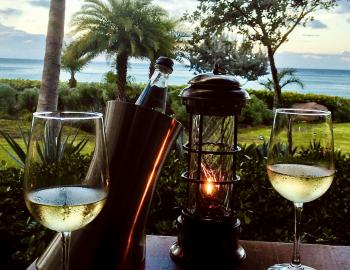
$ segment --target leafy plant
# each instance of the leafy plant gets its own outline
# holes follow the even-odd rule
[[[70,156],[75,154],[79,154],[88,142],[88,138],[84,138],[78,142],[75,146],[74,144],[78,134],[79,130],[78,128],[72,138],[68,135],[66,138],[62,138],[62,127],[57,128],[56,123],[52,123],[48,122],[45,127],[44,140],[42,144],[37,143],[36,146],[38,152],[41,160],[44,164],[48,164],[52,163],[56,161],[60,161],[64,155]],[[57,131],[57,136],[55,135]]]
[[[304,84],[296,75],[296,69],[292,68],[286,68],[279,70],[277,74],[277,78],[281,89],[290,84],[296,84],[300,86],[302,88],[304,88]],[[273,79],[269,78],[266,81],[262,81],[258,83],[263,86],[268,90],[271,91],[275,90],[274,89],[274,84]]]
[[[25,149],[22,148],[19,143],[17,143],[15,139],[11,137],[12,136],[0,130],[0,135],[4,137],[4,138],[12,150],[13,150],[14,154],[7,150],[4,146],[0,144],[0,147],[22,168],[24,168],[25,160],[28,147],[28,141],[29,137],[28,134],[24,133],[20,127],[20,130],[25,147]]]
[[[67,136],[64,140],[61,135],[62,131],[62,126],[58,131],[58,136],[55,136],[53,129],[56,129],[57,127],[47,125],[45,129],[45,143],[36,145],[40,157],[42,162],[46,164],[50,163],[51,159],[60,160],[64,153],[71,155],[79,154],[83,149],[88,142],[88,138],[82,138],[79,142],[75,144],[78,135],[79,129],[77,129],[75,133],[72,137]],[[12,149],[13,153],[8,150],[2,145],[0,143],[0,147],[22,168],[24,168],[28,146],[28,141],[30,136],[30,132],[25,132],[20,128],[21,135],[25,146],[24,150],[17,141],[10,135],[0,130],[0,135],[3,136],[6,141],[10,147]]]
[[[20,92],[18,96],[18,103],[19,109],[24,110],[28,110],[29,112],[33,112],[36,110],[37,100],[38,102],[39,89],[37,88],[27,88]]]
[[[252,125],[254,126],[264,124],[271,124],[273,118],[273,114],[271,110],[267,108],[267,106],[263,101],[259,99],[253,94],[252,93],[251,98],[243,109],[239,118],[240,123],[242,123],[248,125]]]
[[[7,113],[13,113],[15,108],[17,91],[14,88],[7,84],[4,84],[0,83],[0,112]]]

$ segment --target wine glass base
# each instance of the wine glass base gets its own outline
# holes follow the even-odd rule
[[[272,266],[268,267],[268,269],[266,270],[316,270],[313,268],[308,266],[302,265],[301,265],[297,267],[294,266],[289,263],[284,263],[280,264],[276,264]]]

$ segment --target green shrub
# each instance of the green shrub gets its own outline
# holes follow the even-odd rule
[[[25,269],[43,252],[54,233],[51,231],[44,228],[33,219],[31,217],[26,208],[23,198],[22,181],[23,175],[21,170],[13,168],[0,169],[0,237],[1,241],[0,250],[1,269],[10,269],[14,270]]]
[[[186,128],[189,127],[189,117],[187,111],[186,113],[186,108],[182,103],[181,99],[179,95],[181,91],[184,87],[171,87],[170,85],[169,90],[167,104],[167,113],[168,115],[172,115],[175,119],[182,123]]]
[[[291,242],[293,234],[293,207],[292,203],[281,197],[272,187],[267,178],[266,171],[266,156],[267,143],[258,146],[254,144],[241,146],[243,150],[239,153],[237,171],[241,178],[235,193],[239,216],[242,226],[241,239]],[[19,169],[7,168],[1,161],[0,172],[0,237],[2,245],[0,247],[0,257],[3,269],[24,269],[38,256],[43,252],[53,234],[34,221],[26,209],[23,199],[22,188],[23,174]],[[303,241],[309,243],[316,243],[340,245],[347,245],[350,240],[350,225],[348,221],[348,214],[350,210],[350,187],[349,183],[350,175],[350,156],[337,152],[335,158],[337,173],[332,185],[328,192],[319,199],[305,205],[303,217]],[[181,179],[181,175],[186,169],[186,162],[180,151],[172,150],[166,161],[156,188],[153,199],[147,226],[147,233],[167,235],[177,235],[175,220],[180,213],[186,198],[186,183]],[[89,164],[79,158],[67,162],[67,172]],[[47,173],[44,167],[43,176]]]
[[[86,84],[80,83],[76,89],[77,90],[72,90],[78,92],[79,102],[81,110],[92,111],[102,111],[102,108],[104,104],[102,94],[102,87],[104,86],[98,83],[92,83]]]
[[[15,119],[19,119],[23,121],[30,122],[32,121],[33,116],[33,112],[31,111],[26,110],[22,110],[17,114],[17,118]]]
[[[282,93],[283,103],[284,107],[290,107],[296,103],[314,102],[326,106],[332,113],[334,122],[350,122],[350,99],[346,99],[341,97],[335,96],[322,95],[314,94],[302,94],[300,93],[283,91]],[[269,109],[272,109],[273,105],[273,98],[274,94],[272,91],[260,90],[255,90],[249,89],[247,90],[250,94],[254,94],[258,98],[266,103]]]
[[[80,101],[79,100],[80,97],[78,92],[75,88],[71,89],[67,89],[63,88],[64,89],[60,89],[59,94],[58,106],[59,110],[67,110],[65,111],[72,110],[77,111],[80,109],[81,105]]]
[[[36,109],[39,93],[39,89],[37,88],[27,88],[29,89],[24,89],[23,91],[19,93],[18,98],[18,105],[20,110],[26,110],[30,112],[34,112]]]
[[[103,81],[110,84],[116,84],[117,76],[113,71],[108,71],[108,72],[104,74],[104,78]]]
[[[250,99],[245,106],[242,111],[239,119],[241,124],[242,123],[248,125],[259,125],[263,124],[270,125],[272,121],[273,117],[273,115],[272,111],[268,109],[266,104],[261,100],[257,98],[254,94],[252,94]]]
[[[2,84],[1,82],[0,87],[0,112],[4,113],[8,113],[10,114],[14,112],[15,111],[16,99],[17,92],[14,88],[7,84]]]
[[[242,150],[239,154],[237,171],[241,178],[235,193],[236,199],[236,204],[239,208],[239,215],[242,225],[241,239],[268,241],[292,242],[293,238],[293,227],[294,217],[293,204],[279,195],[272,187],[267,178],[266,169],[266,161],[267,143],[258,146],[254,144],[241,146]],[[333,184],[327,193],[315,201],[305,204],[303,218],[303,242],[339,245],[347,245],[350,241],[350,224],[347,219],[350,208],[350,187],[349,183],[350,175],[350,156],[337,152],[335,160],[337,171]],[[180,213],[181,208],[186,197],[184,181],[180,177],[181,173],[185,171],[186,165],[185,159],[172,153],[172,157],[167,160],[158,183],[152,204],[148,226],[148,233],[171,235],[176,235],[174,224],[175,219]]]
[[[116,96],[116,86],[115,84],[107,83],[103,89],[102,96],[104,103],[105,103],[110,100],[115,100]]]
[[[2,83],[10,85],[12,87],[18,91],[23,91],[24,89],[31,88],[38,88],[40,89],[41,82],[36,80],[15,79],[0,79],[0,84]]]

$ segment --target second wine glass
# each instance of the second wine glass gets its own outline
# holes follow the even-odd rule
[[[327,111],[295,109],[276,109],[268,151],[267,169],[268,177],[273,187],[280,195],[294,203],[295,213],[295,232],[293,254],[291,263],[276,264],[268,269],[273,270],[312,270],[312,268],[301,264],[300,255],[300,233],[301,215],[304,203],[312,201],[323,195],[330,187],[335,173],[333,155],[333,134],[331,117],[331,113]]]
[[[83,227],[92,221],[102,209],[107,199],[109,180],[105,137],[102,114],[98,113],[89,113],[67,112],[63,113],[49,112],[39,112],[34,114],[24,173],[24,196],[26,205],[33,217],[44,226],[50,229],[61,233],[63,248],[63,269],[68,270],[69,264],[69,249],[70,233]]]

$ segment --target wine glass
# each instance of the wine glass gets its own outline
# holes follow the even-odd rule
[[[63,250],[63,269],[68,270],[69,264],[69,245],[71,232],[80,229],[92,221],[102,209],[107,199],[109,179],[105,137],[102,114],[98,113],[72,112],[35,112],[33,116],[31,132],[24,172],[24,197],[27,208],[33,217],[44,226],[61,234]]]
[[[312,201],[323,195],[329,188],[332,182],[335,173],[333,155],[333,137],[331,113],[328,111],[297,109],[282,109],[276,109],[271,134],[268,152],[267,169],[268,178],[274,188],[280,195],[294,203],[295,213],[295,230],[293,254],[291,263],[276,264],[267,269],[282,270],[311,270],[312,268],[301,264],[300,257],[300,233],[301,215],[304,203]]]

